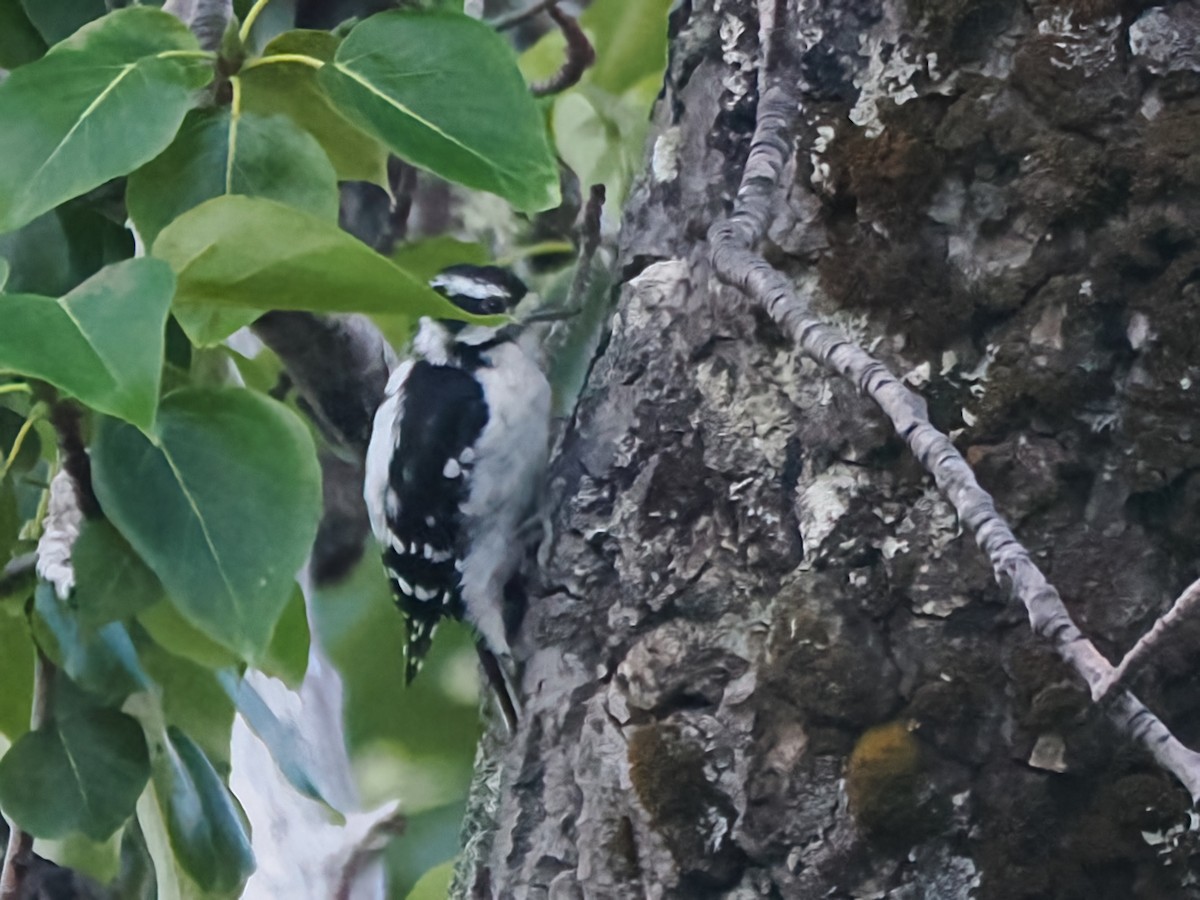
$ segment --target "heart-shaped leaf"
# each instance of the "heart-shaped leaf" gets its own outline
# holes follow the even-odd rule
[[[133,256],[135,248],[133,236],[129,230],[104,216],[81,201],[71,201],[38,217],[15,231],[0,235],[0,257],[5,257],[10,267],[10,276],[5,289],[11,293],[27,293],[56,297],[66,294],[108,264],[126,260]]]
[[[162,582],[173,604],[194,625],[219,642],[252,661],[264,654],[277,622],[292,593],[293,577],[309,553],[320,510],[320,475],[310,434],[298,417],[281,404],[245,389],[183,389],[165,397],[150,437],[114,419],[102,422],[93,446],[94,484],[104,512]]]
[[[139,258],[108,266],[60,299],[24,294],[0,295],[0,370],[41,378],[71,394],[93,408],[114,415],[147,429],[153,423],[162,368],[165,322],[175,284],[171,270],[159,260]]]
[[[127,191],[128,210],[147,246],[153,243],[162,229],[180,214],[213,197],[232,194],[266,197],[294,207],[336,224],[339,204],[335,170],[319,143],[284,116],[264,117],[247,111],[234,116],[229,108],[196,110],[189,113],[173,143],[160,156],[130,175]]]
[[[0,805],[25,830],[40,838],[57,838],[80,831],[96,841],[106,840],[131,814],[150,773],[149,760],[141,726],[131,717],[114,710],[99,708],[57,718],[38,730],[24,734],[0,761]]]
[[[378,140],[360,129],[343,116],[318,86],[316,69],[302,63],[273,60],[269,63],[244,69],[241,74],[243,110],[264,115],[285,114],[320,143],[341,180],[361,180],[387,187],[387,150]],[[288,54],[305,56],[325,62],[332,60],[341,41],[327,31],[295,30],[278,35],[263,50],[265,58]]]
[[[192,92],[212,79],[213,65],[201,56],[196,39],[177,17],[149,7],[129,7],[88,24],[40,58],[13,71],[0,87],[0,160],[0,232],[17,228],[67,199],[83,193],[152,159],[168,145],[193,101]]]
[[[170,263],[178,277],[174,314],[196,344],[214,344],[254,319],[262,308],[339,312],[368,312],[465,319],[470,317],[418,279],[334,225],[270,200],[228,195],[211,200],[182,215],[162,231],[153,248],[153,255]],[[501,316],[471,320],[499,324]]]
[[[557,167],[538,108],[517,68],[514,54],[503,38],[485,24],[462,14],[431,11],[380,12],[355,26],[337,50],[334,61],[319,69],[318,82],[344,113],[405,159],[446,179],[503,196],[521,210],[534,211],[555,207],[559,201]]]

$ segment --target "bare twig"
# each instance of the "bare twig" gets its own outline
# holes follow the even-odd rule
[[[85,518],[99,518],[102,513],[93,488],[90,460],[81,433],[82,410],[72,401],[59,399],[51,406],[50,419],[57,433],[60,464],[72,479],[78,505]]]
[[[1200,578],[1188,586],[1175,601],[1172,606],[1134,646],[1114,669],[1091,685],[1093,700],[1098,701],[1110,693],[1114,688],[1127,680],[1132,671],[1136,671],[1147,658],[1150,650],[1157,647],[1173,626],[1193,612],[1200,603]]]
[[[576,20],[559,9],[555,3],[551,3],[545,10],[559,27],[566,40],[566,56],[560,69],[548,79],[530,86],[531,93],[537,97],[550,96],[561,92],[578,83],[584,72],[595,62],[595,52],[589,40]]]
[[[590,187],[589,197],[582,214],[579,227],[580,249],[571,283],[563,307],[568,310],[578,309],[582,306],[591,282],[593,261],[601,239],[601,219],[607,191],[602,183]]]
[[[526,8],[501,17],[489,23],[497,31],[503,31],[511,29],[540,14],[556,4],[559,0],[538,0]]]
[[[998,581],[1007,581],[1013,594],[1025,605],[1034,632],[1049,641],[1061,657],[1094,689],[1111,678],[1112,666],[1075,625],[1060,597],[995,508],[993,498],[980,487],[972,471],[948,437],[931,425],[924,400],[906,388],[886,367],[836,329],[814,317],[789,280],[752,249],[765,235],[771,210],[771,202],[792,152],[791,137],[801,97],[775,64],[784,47],[784,4],[769,0],[775,19],[763,68],[756,128],[732,215],[710,227],[711,260],[718,277],[758,302],[809,357],[849,380],[876,402],[951,503],[991,562]],[[1200,755],[1181,744],[1168,729],[1131,694],[1123,690],[1107,707],[1107,713],[1121,731],[1147,748],[1158,763],[1179,778],[1195,801],[1200,801]]]
[[[0,601],[21,591],[28,590],[30,585],[36,580],[36,553],[30,552],[16,557],[9,561],[0,572]]]
[[[277,311],[264,314],[253,326],[254,333],[280,357],[301,397],[306,401],[323,430],[338,443],[364,459],[375,412],[381,402],[389,371],[396,361],[394,352],[381,333],[367,317],[354,315],[324,317],[302,312]]]
[[[0,900],[17,900],[22,894],[22,887],[27,874],[36,861],[33,851],[33,836],[25,831],[16,823],[10,821],[8,841],[2,869],[0,873]],[[50,700],[55,672],[53,665],[38,647],[35,659],[31,728],[37,731],[49,718]]]
[[[233,17],[233,0],[167,0],[163,8],[177,17],[189,27],[197,38],[202,49],[212,51],[218,50],[226,30]]]

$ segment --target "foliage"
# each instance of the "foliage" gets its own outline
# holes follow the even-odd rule
[[[595,48],[597,61],[575,89],[547,100],[557,149],[584,185],[604,182],[610,199],[623,199],[634,176],[641,170],[642,152],[650,108],[661,87],[667,47],[667,16],[672,0],[644,0],[635,4],[622,0],[594,0],[578,19]],[[561,63],[566,42],[560,32],[551,32],[522,55],[520,65],[527,78],[538,80],[549,78]]]
[[[493,193],[526,214],[559,204],[557,149],[585,178],[626,182],[652,92],[665,62],[665,4],[596,3],[583,18],[602,61],[580,87],[546,106],[531,99],[524,76],[559,63],[562,45],[550,37],[519,63],[504,38],[448,0],[372,16],[333,33],[287,29],[287,5],[237,1],[236,11],[256,24],[228,34],[220,53],[209,52],[161,3],[113,4],[98,0],[0,0],[0,195],[0,567],[33,550],[42,528],[49,480],[63,464],[49,413],[66,405],[81,409],[100,515],[85,522],[71,552],[77,587],[65,598],[31,576],[4,580],[0,615],[0,808],[38,838],[64,839],[65,860],[109,877],[119,868],[132,880],[116,886],[120,896],[235,897],[254,867],[247,824],[226,784],[232,717],[239,711],[298,791],[321,800],[296,741],[239,674],[250,665],[297,685],[307,668],[311,623],[347,684],[347,733],[368,802],[395,796],[402,780],[413,838],[391,855],[402,892],[452,853],[478,729],[473,641],[463,629],[441,641],[416,688],[401,693],[401,631],[377,559],[365,561],[346,584],[317,594],[308,610],[294,578],[309,553],[322,507],[314,434],[295,408],[273,396],[281,365],[267,350],[250,360],[223,346],[225,339],[268,309],[374,313],[392,336],[421,314],[470,319],[426,286],[429,276],[450,262],[487,260],[485,247],[441,237],[402,247],[386,258],[337,228],[340,180],[362,180],[386,187],[389,153],[457,184]],[[54,666],[50,714],[31,722],[38,653]],[[450,871],[444,865],[422,881],[413,896],[438,896]],[[577,134],[572,109],[586,110]]]

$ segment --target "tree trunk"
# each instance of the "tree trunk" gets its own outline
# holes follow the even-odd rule
[[[848,382],[806,359],[752,300],[715,279],[706,234],[732,206],[755,127],[764,22],[749,0],[687,0],[673,15],[671,63],[652,129],[646,174],[626,205],[611,337],[596,363],[551,475],[552,528],[518,636],[527,706],[518,734],[483,746],[456,891],[470,897],[605,897],[1200,898],[1189,864],[1200,850],[1187,792],[1107,717],[1001,586],[955,513],[875,406]],[[1199,573],[1200,541],[1200,240],[1200,5],[931,0],[795,1],[778,11],[782,70],[802,100],[792,165],[777,196],[763,253],[823,318],[838,325],[927,398],[933,423],[952,437],[1084,632],[1111,660],[1121,656]],[[1181,627],[1131,687],[1185,744],[1200,746],[1200,694],[1192,638]]]

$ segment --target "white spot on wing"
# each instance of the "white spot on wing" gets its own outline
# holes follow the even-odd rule
[[[403,593],[407,596],[413,596],[413,589],[412,585],[394,570],[389,568],[388,573],[399,589]]]
[[[458,461],[452,458],[447,461],[443,469],[443,476],[448,479],[456,479],[462,474],[462,470]]]
[[[433,600],[438,594],[437,589],[427,588],[417,584],[415,593],[418,600],[423,601]]]

